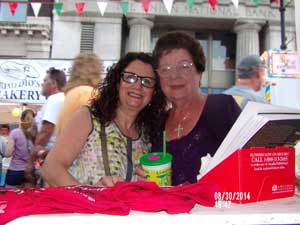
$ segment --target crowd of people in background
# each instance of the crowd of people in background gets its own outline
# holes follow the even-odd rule
[[[247,56],[238,63],[238,80],[236,85],[222,94],[205,94],[200,91],[202,74],[205,70],[206,61],[201,44],[189,34],[179,31],[166,33],[158,39],[152,54],[142,53],[128,53],[109,69],[104,80],[100,79],[104,73],[101,59],[95,53],[80,53],[74,60],[68,82],[63,71],[53,68],[48,69],[42,85],[42,95],[46,96],[46,101],[37,113],[30,109],[23,110],[19,127],[9,132],[9,126],[1,126],[0,151],[0,164],[3,157],[12,157],[5,180],[6,187],[49,186],[61,186],[78,184],[111,186],[120,181],[128,181],[145,180],[145,173],[139,165],[139,159],[142,155],[152,151],[158,152],[163,150],[162,132],[166,131],[167,151],[173,156],[172,167],[172,185],[196,182],[201,168],[201,158],[207,156],[212,157],[248,101],[266,102],[257,94],[262,84],[262,65],[258,56]]]

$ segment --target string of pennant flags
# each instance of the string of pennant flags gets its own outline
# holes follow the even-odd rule
[[[63,7],[63,3],[45,2],[8,2],[2,1],[0,2],[5,3],[9,5],[10,12],[12,16],[14,16],[18,8],[19,3],[20,4],[30,4],[33,10],[35,16],[38,17],[42,4],[46,4],[53,5],[57,15],[61,15]],[[108,1],[96,1],[97,5],[101,15],[102,16],[104,15],[106,8],[108,4]],[[82,16],[86,2],[75,2],[75,7],[78,16]],[[163,3],[169,15],[170,14],[171,14],[172,7],[174,2],[174,0],[162,0]],[[148,14],[150,6],[152,0],[141,0],[141,3],[144,10],[146,14]],[[120,7],[122,11],[123,15],[125,15],[126,16],[128,9],[129,2],[125,1],[120,1]],[[194,6],[195,0],[185,0],[187,5],[190,10],[192,10]],[[217,0],[208,0],[209,3],[212,9],[212,10],[216,10]],[[236,9],[237,7],[238,9],[239,1],[240,0],[231,0]],[[258,6],[260,2],[260,0],[252,0],[255,5]],[[279,4],[279,0],[270,0],[271,4],[273,2],[277,4]]]

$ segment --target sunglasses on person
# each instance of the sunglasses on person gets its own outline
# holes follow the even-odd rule
[[[140,76],[132,72],[124,71],[121,74],[122,80],[127,83],[132,84],[136,83],[138,79],[139,81],[140,79],[142,86],[143,86],[147,88],[152,88],[154,87],[156,83],[156,79],[155,79],[151,77],[146,77]]]

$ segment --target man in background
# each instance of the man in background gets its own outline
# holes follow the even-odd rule
[[[238,79],[236,85],[224,91],[224,94],[232,95],[241,108],[242,109],[245,107],[248,101],[253,101],[258,102],[267,103],[263,96],[259,92],[261,88],[263,80],[264,69],[265,69],[263,64],[259,56],[255,55],[250,55],[241,59],[237,69],[238,71]]]
[[[34,147],[34,155],[32,159],[29,163],[26,173],[27,173],[27,182],[33,183],[33,167],[34,165],[36,170],[40,170],[41,162],[46,156],[53,146],[55,142],[56,137],[55,132],[55,128],[59,112],[63,104],[65,96],[64,97],[63,89],[66,83],[66,77],[64,72],[60,70],[54,68],[50,68],[47,72],[47,74],[42,85],[42,95],[46,97],[47,100],[35,117],[35,120],[38,132],[35,140]]]
[[[0,135],[0,186],[4,186],[5,184],[5,176],[6,170],[10,162],[11,158],[14,148],[14,141],[9,137],[10,127],[8,124],[3,124],[2,126],[1,124]]]
[[[8,136],[10,131],[10,126],[7,124],[2,124],[1,127],[0,133],[1,131],[0,135],[4,136]]]

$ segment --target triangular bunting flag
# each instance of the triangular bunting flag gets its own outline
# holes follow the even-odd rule
[[[16,2],[8,2],[10,9],[11,14],[13,17],[15,13],[18,6],[18,3]]]
[[[39,12],[41,7],[41,3],[36,2],[32,2],[31,5],[32,8],[34,13],[35,17],[38,17]]]
[[[63,3],[55,3],[54,6],[55,10],[58,16],[59,15],[60,17],[62,9],[63,5]]]
[[[167,10],[168,14],[171,14],[172,7],[174,0],[163,0],[163,2],[165,6],[165,7]]]
[[[142,5],[146,14],[148,15],[148,11],[149,11],[151,1],[149,0],[142,0]]]
[[[108,4],[108,2],[97,2],[98,8],[101,14],[101,16],[103,16],[105,11]]]
[[[259,0],[253,0],[253,2],[255,5],[256,6],[260,5],[259,4]]]
[[[192,10],[194,6],[194,0],[186,0],[186,2],[190,10]]]
[[[209,0],[209,3],[212,9],[215,10],[216,4],[216,0]]]
[[[271,3],[275,2],[278,6],[279,4],[279,0],[270,0]]]
[[[127,2],[120,2],[120,6],[122,10],[123,15],[127,16],[126,15],[128,10],[128,7],[129,3]]]
[[[82,16],[85,4],[84,2],[76,2],[75,4],[77,11],[78,16]]]
[[[232,2],[236,9],[238,8],[239,0],[232,0]]]

